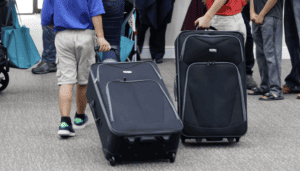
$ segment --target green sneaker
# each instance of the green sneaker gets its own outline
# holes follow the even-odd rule
[[[58,134],[62,137],[71,137],[75,136],[75,132],[72,126],[72,125],[73,124],[69,125],[65,122],[61,122],[60,126],[59,127]]]
[[[74,120],[74,129],[81,129],[85,128],[86,124],[88,121],[88,117],[85,113],[84,115],[85,115],[84,119],[78,118],[75,117]]]

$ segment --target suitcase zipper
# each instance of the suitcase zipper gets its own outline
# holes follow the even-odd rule
[[[245,103],[243,90],[241,78],[238,67],[234,64],[229,62],[215,62],[211,64],[214,65],[216,64],[214,63],[221,64],[230,64],[234,66],[237,70],[239,83],[241,95],[242,101],[243,117],[245,122],[246,120],[246,114]],[[186,93],[188,77],[189,70],[191,66],[199,64],[202,65],[210,65],[210,62],[196,62],[198,63],[194,63],[189,66],[187,70],[185,83],[184,92],[183,105],[182,120],[184,120],[184,116],[186,99]]]
[[[110,116],[112,123],[114,120],[114,119],[113,115],[111,102],[109,90],[108,85],[108,83],[106,87],[106,92],[109,106]]]
[[[158,82],[154,80],[133,80],[131,81],[111,81],[106,84],[106,94],[109,102],[107,103],[109,103],[110,113],[111,121],[114,121],[113,117],[112,108],[110,95],[109,90],[109,84],[112,82],[119,82],[126,83],[143,82],[152,81],[156,83],[160,88],[164,95],[167,99],[175,114],[177,119],[182,123],[178,114],[176,111],[175,106],[174,106],[169,98],[166,93]]]

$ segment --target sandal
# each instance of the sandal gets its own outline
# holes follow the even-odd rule
[[[264,96],[260,98],[259,99],[259,100],[266,101],[281,100],[285,99],[284,98],[283,96],[277,96],[274,94],[270,93],[266,93],[265,95],[264,93]]]
[[[261,90],[260,88],[256,87],[255,87],[250,90],[252,91],[247,94],[249,95],[264,95],[264,94]]]

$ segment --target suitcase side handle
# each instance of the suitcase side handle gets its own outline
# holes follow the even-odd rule
[[[129,144],[139,143],[144,144],[154,143],[158,141],[168,142],[170,139],[170,135],[166,135],[164,136],[150,136],[134,137],[125,137],[125,138]]]
[[[94,117],[95,122],[96,121],[100,120],[100,116],[98,119],[96,116],[94,108],[95,103],[93,99],[89,104],[91,110]]]

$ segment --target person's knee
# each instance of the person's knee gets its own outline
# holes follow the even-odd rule
[[[64,85],[60,85],[60,88],[59,95],[61,99],[71,101],[72,99],[72,92],[74,85],[70,84],[66,84]]]

